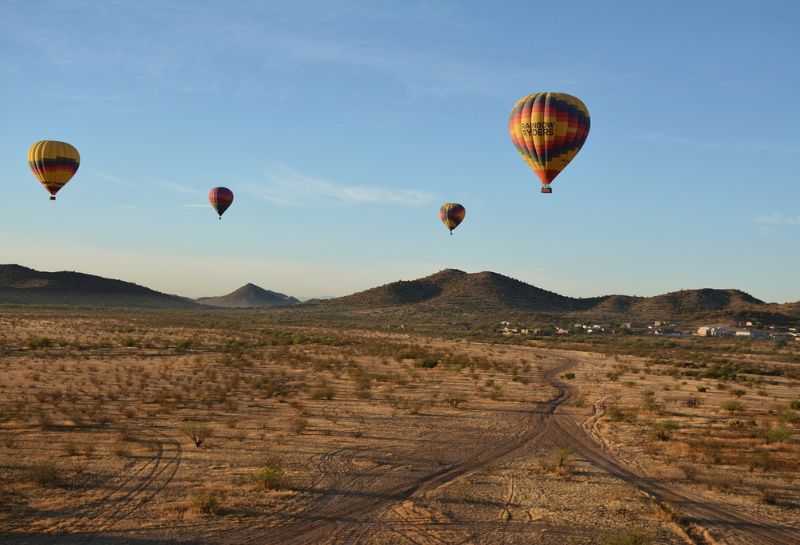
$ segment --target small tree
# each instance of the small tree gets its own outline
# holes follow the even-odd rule
[[[213,435],[211,428],[207,424],[198,422],[188,422],[182,422],[179,428],[180,433],[184,434],[192,440],[198,448],[202,446],[205,441]]]
[[[735,412],[743,410],[743,406],[741,402],[734,400],[728,400],[723,402],[720,406],[723,410],[727,410],[732,416]]]

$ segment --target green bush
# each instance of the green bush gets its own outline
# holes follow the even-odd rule
[[[656,440],[663,441],[667,441],[671,439],[671,432],[675,431],[680,428],[677,422],[666,420],[668,421],[662,421],[651,423],[650,430],[652,435]]]
[[[189,509],[197,514],[208,515],[215,515],[219,513],[220,509],[220,503],[216,495],[212,492],[203,490],[205,491],[197,492],[191,496],[189,504]]]
[[[429,369],[435,368],[438,365],[439,361],[436,357],[425,357],[416,361],[415,366],[417,367]]]
[[[286,484],[285,473],[278,458],[270,458],[264,463],[266,464],[253,475],[254,482],[261,488],[266,490],[283,488]]]
[[[34,464],[29,470],[29,476],[33,482],[40,486],[49,487],[57,486],[60,482],[60,472],[58,467],[52,462],[40,462]]]
[[[791,436],[791,431],[786,428],[771,428],[763,431],[763,436],[767,444],[785,442],[789,440]]]

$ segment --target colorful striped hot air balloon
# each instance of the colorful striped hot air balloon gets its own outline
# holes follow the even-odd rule
[[[48,140],[44,140],[34,143],[28,150],[28,162],[30,167],[35,175],[50,194],[50,200],[56,200],[56,194],[73,176],[79,168],[80,156],[76,148],[69,144],[64,142]]]
[[[464,220],[466,212],[464,207],[460,204],[456,203],[446,203],[441,206],[439,214],[441,220],[450,231],[451,236],[453,230]]]
[[[512,109],[509,122],[509,130],[512,141],[525,162],[533,169],[543,184],[542,193],[551,193],[550,184],[577,154],[583,145],[589,133],[590,121],[588,110],[582,101],[575,97],[564,93],[543,92],[529,95],[519,100]]]
[[[218,214],[220,221],[223,213],[230,207],[234,199],[234,196],[232,191],[224,187],[215,187],[210,190],[209,195],[209,202]]]

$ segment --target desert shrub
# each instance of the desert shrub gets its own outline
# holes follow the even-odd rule
[[[682,464],[677,467],[686,475],[687,480],[694,482],[697,480],[697,476],[698,472],[696,467],[690,464]]]
[[[692,408],[696,408],[700,407],[701,403],[701,400],[697,397],[695,396],[691,396],[687,398],[685,402],[687,407]]]
[[[280,459],[276,457],[270,457],[265,462],[263,466],[253,474],[253,480],[259,488],[267,490],[284,488],[286,484],[285,472],[282,466]]]
[[[307,428],[308,424],[308,420],[303,417],[298,417],[292,420],[291,427],[292,431],[296,434],[302,434],[305,429]]]
[[[608,405],[606,409],[606,413],[611,421],[618,422],[629,419],[629,414],[622,409],[614,405]]]
[[[677,422],[667,420],[665,421],[661,421],[655,422],[650,425],[650,432],[654,439],[661,441],[669,441],[672,437],[670,433],[680,428]]]
[[[697,386],[697,391],[701,393],[704,393],[708,391],[708,388],[705,386],[699,386],[698,388]]]
[[[456,394],[447,393],[444,397],[444,401],[453,408],[458,408],[459,406],[467,401],[464,397]]]
[[[770,505],[777,505],[779,498],[778,492],[773,489],[764,486],[759,489],[760,494],[760,498],[763,503]]]
[[[55,463],[48,461],[34,463],[28,470],[30,479],[37,485],[45,487],[51,487],[58,486],[61,481],[61,473],[59,468]]]
[[[43,410],[40,410],[37,415],[37,421],[39,426],[42,430],[46,430],[51,429],[54,425],[50,414]]]
[[[746,390],[742,389],[735,389],[731,390],[731,393],[738,398],[740,398],[746,394]]]
[[[180,341],[176,342],[175,346],[175,350],[181,353],[185,352],[191,348],[194,344],[192,339],[185,339]]]
[[[560,447],[555,450],[552,455],[554,466],[554,472],[559,475],[566,475],[572,473],[572,451],[566,447]]]
[[[575,373],[572,372],[562,373],[561,377],[568,380],[572,380],[576,377]]]
[[[800,410],[800,400],[794,400],[790,402],[790,408],[794,410]]]
[[[24,342],[24,346],[31,349],[38,349],[50,347],[54,344],[52,340],[47,337],[28,337]]]
[[[619,380],[620,374],[619,372],[608,372],[607,374],[606,372],[606,376],[610,381],[615,382]]]
[[[425,357],[420,359],[416,360],[415,366],[421,368],[430,369],[434,368],[438,365],[439,361],[436,357]]]
[[[645,410],[651,411],[655,411],[660,410],[661,406],[656,400],[655,396],[655,392],[651,390],[648,390],[642,393],[643,402],[643,406]]]
[[[789,440],[791,436],[791,431],[786,428],[782,427],[780,428],[774,428],[768,429],[763,431],[763,436],[767,444],[785,442]]]
[[[642,529],[625,529],[608,532],[600,536],[598,540],[598,545],[648,545],[653,542],[652,538]]]
[[[212,430],[206,423],[186,421],[181,423],[179,427],[179,432],[191,439],[197,447],[201,447],[209,437],[210,438],[213,434]]]
[[[742,403],[738,401],[734,400],[728,400],[721,403],[720,408],[728,411],[732,415],[738,411],[742,411],[744,407]]]
[[[191,512],[202,515],[215,515],[219,513],[221,508],[220,502],[215,493],[211,491],[204,490],[193,493],[189,500],[189,504],[188,508]]]
[[[326,384],[321,384],[313,389],[310,394],[312,399],[317,400],[332,400],[335,396],[335,391],[330,385]]]

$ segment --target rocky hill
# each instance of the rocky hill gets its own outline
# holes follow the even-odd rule
[[[164,294],[136,284],[77,272],[42,272],[18,265],[0,265],[0,304],[58,306],[139,308],[197,308],[196,304],[187,299],[173,295]]]
[[[300,301],[294,297],[264,289],[251,283],[249,283],[226,295],[215,297],[205,297],[195,300],[199,303],[206,305],[231,308],[258,308],[297,305]]]

